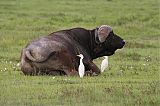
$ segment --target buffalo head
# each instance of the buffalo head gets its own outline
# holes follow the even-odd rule
[[[113,55],[117,49],[119,49],[123,48],[124,44],[125,46],[125,41],[120,37],[116,34],[115,34],[110,26],[106,25],[103,25],[95,29],[95,38],[96,46],[94,50],[94,52],[95,52],[97,56],[105,56],[103,55],[108,56]]]

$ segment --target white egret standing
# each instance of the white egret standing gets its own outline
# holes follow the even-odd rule
[[[104,59],[101,64],[101,72],[105,72],[104,71],[108,66],[108,56],[104,56]]]
[[[84,56],[82,54],[78,54],[80,55],[76,55],[80,57],[80,63],[78,69],[79,74],[80,78],[84,78],[83,77],[85,73],[85,67],[82,60],[83,60]]]

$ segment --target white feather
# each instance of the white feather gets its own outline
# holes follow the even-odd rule
[[[104,71],[108,66],[108,56],[103,56],[105,57],[101,64],[101,72],[105,72]]]
[[[76,55],[80,57],[80,63],[78,69],[79,74],[80,78],[84,78],[83,77],[85,73],[85,67],[83,63],[83,59],[84,57],[81,53],[80,55]]]

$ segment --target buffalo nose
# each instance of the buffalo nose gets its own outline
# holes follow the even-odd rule
[[[124,41],[123,39],[122,44],[125,45],[125,40]]]

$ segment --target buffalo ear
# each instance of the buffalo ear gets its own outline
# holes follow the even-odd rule
[[[99,27],[97,31],[97,35],[100,42],[101,43],[103,43],[105,41],[109,34],[112,30],[113,29],[109,26],[107,25],[103,25]]]

